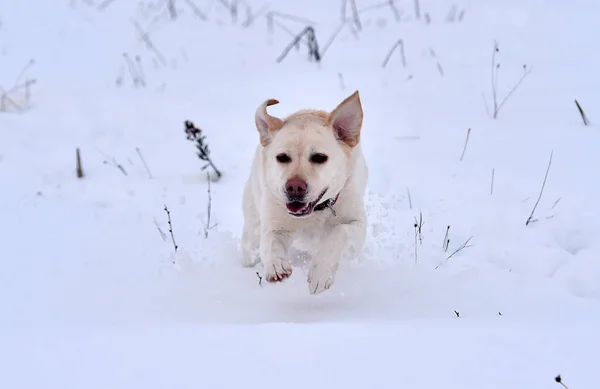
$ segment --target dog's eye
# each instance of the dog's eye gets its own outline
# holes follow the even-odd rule
[[[320,153],[316,153],[318,154],[313,154],[310,158],[310,160],[312,163],[321,164],[325,163],[328,159],[328,156]]]
[[[277,161],[281,163],[288,163],[292,160],[291,159],[287,154],[283,153],[282,154],[278,154],[276,157]]]

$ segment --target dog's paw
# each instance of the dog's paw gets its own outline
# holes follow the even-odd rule
[[[335,272],[330,270],[325,266],[313,266],[309,271],[308,276],[309,290],[310,294],[319,294],[327,290],[331,287],[334,282],[335,278]]]
[[[255,267],[260,261],[261,263],[260,257],[257,255],[253,256],[250,256],[244,257],[242,262],[242,266],[250,268]]]
[[[280,260],[269,263],[265,266],[266,270],[265,278],[269,283],[280,282],[291,276],[292,272],[292,267],[290,263],[286,261]]]

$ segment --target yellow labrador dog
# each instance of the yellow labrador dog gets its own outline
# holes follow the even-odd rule
[[[310,294],[318,294],[330,288],[341,260],[358,255],[364,244],[366,231],[366,214],[364,200],[368,171],[359,142],[363,118],[362,107],[358,90],[339,104],[332,112],[317,110],[302,110],[282,119],[267,114],[267,107],[280,103],[274,99],[267,100],[256,110],[255,121],[260,137],[260,143],[255,153],[249,178],[244,188],[243,203],[244,221],[242,245],[245,266],[251,267],[262,261],[265,271],[264,278],[269,282],[281,282],[292,275],[292,266],[289,259],[293,250],[305,253],[312,259],[308,277]]]

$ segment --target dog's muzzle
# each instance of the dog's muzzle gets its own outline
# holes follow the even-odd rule
[[[301,217],[310,215],[314,211],[320,211],[328,208],[333,206],[337,200],[340,194],[333,199],[328,199],[322,202],[321,201],[326,192],[328,188],[326,188],[318,197],[315,201],[307,203],[303,202],[298,199],[291,198],[286,204],[287,209],[289,214],[297,217]]]

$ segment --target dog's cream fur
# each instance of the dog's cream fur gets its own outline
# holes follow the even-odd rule
[[[266,113],[266,107],[279,103],[273,99],[265,101],[256,111],[255,122],[261,139],[255,153],[249,178],[244,189],[243,201],[244,223],[242,245],[245,266],[253,266],[262,261],[265,269],[265,279],[269,282],[282,281],[291,275],[292,267],[289,259],[294,250],[306,253],[312,258],[308,278],[310,293],[317,294],[330,289],[341,259],[358,255],[364,243],[366,231],[366,214],[364,200],[368,171],[359,141],[363,117],[361,102],[357,91],[342,102],[331,112],[312,110],[301,110],[281,120]],[[299,179],[307,184],[306,195],[307,210],[316,200],[320,204],[339,195],[333,206],[310,212],[304,216],[296,216],[286,208],[286,202],[290,201],[286,194],[287,181]],[[328,157],[325,163],[314,163],[310,156],[319,153]],[[282,153],[291,158],[283,164],[278,159]]]

